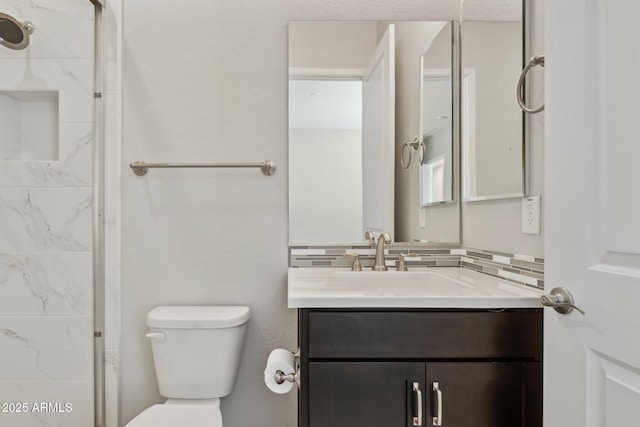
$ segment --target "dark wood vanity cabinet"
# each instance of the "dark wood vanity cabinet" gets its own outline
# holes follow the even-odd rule
[[[542,311],[538,309],[515,309],[496,312],[485,310],[431,310],[299,309],[299,337],[301,356],[301,383],[299,401],[299,427],[401,427],[438,425],[438,405],[442,413],[441,425],[445,427],[542,427]],[[422,412],[421,423],[416,422],[421,408]],[[434,384],[440,392],[440,402]]]

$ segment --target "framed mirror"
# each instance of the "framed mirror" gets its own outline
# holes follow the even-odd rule
[[[396,126],[416,122],[403,114],[417,115],[417,108],[404,114],[395,108],[397,100],[411,97],[420,90],[421,81],[415,72],[421,56],[449,22],[445,21],[422,22],[406,21],[290,21],[289,27],[289,244],[363,244],[365,230],[388,233],[395,239],[396,204],[405,202],[396,198],[396,164],[397,132],[416,134],[415,126],[405,132]],[[411,81],[399,81],[402,70],[413,70]],[[451,39],[445,49],[451,52]],[[414,201],[416,211],[421,207]]]
[[[461,102],[462,192],[464,201],[470,201],[522,197],[526,195],[526,168],[527,150],[524,125],[524,114],[517,104],[516,95],[517,82],[524,63],[524,9],[522,0],[507,1],[499,8],[487,7],[487,0],[464,0],[462,4],[461,43],[462,79],[461,86]]]

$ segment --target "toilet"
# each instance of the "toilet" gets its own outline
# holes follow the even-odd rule
[[[162,306],[155,308],[148,313],[147,322],[149,329],[147,336],[151,341],[155,370],[161,395],[167,398],[167,402],[149,407],[128,423],[125,427],[223,427],[219,399],[232,393],[237,375],[245,337],[246,326],[250,316],[250,308],[245,306]]]

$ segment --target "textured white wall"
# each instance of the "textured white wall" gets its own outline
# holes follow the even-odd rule
[[[247,304],[253,309],[240,374],[233,394],[221,402],[225,427],[283,427],[296,425],[296,392],[284,396],[268,393],[261,378],[268,352],[274,347],[296,348],[296,312],[286,308],[287,228],[287,21],[308,19],[445,20],[459,16],[458,0],[393,0],[307,1],[285,0],[258,2],[248,0],[200,1],[139,0],[125,3],[123,51],[123,161],[248,161],[275,160],[279,170],[272,178],[250,170],[151,170],[145,178],[136,177],[128,170],[123,171],[123,335],[121,375],[121,423],[128,421],[148,405],[161,401],[153,372],[150,348],[144,336],[146,312],[160,304]]]

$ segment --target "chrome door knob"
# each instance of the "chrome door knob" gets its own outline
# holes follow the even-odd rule
[[[550,295],[541,295],[540,300],[542,305],[545,306],[554,308],[559,313],[564,314],[568,314],[574,309],[575,309],[584,315],[584,311],[574,305],[574,300],[569,290],[563,287],[556,287],[551,290]]]

